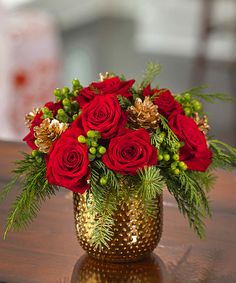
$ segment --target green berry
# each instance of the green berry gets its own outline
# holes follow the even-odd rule
[[[165,161],[169,161],[170,159],[170,155],[167,153],[166,152],[163,156],[163,158]]]
[[[87,136],[90,138],[94,138],[96,135],[95,131],[91,130],[90,129],[87,133]]]
[[[92,147],[98,147],[98,143],[96,141],[92,141],[91,144]]]
[[[188,167],[187,166],[185,162],[181,161],[181,163],[180,161],[178,165],[180,169],[184,171],[187,170]]]
[[[163,155],[161,154],[158,155],[158,160],[161,161],[163,160]]]
[[[86,139],[83,135],[79,135],[81,136],[78,136],[78,142],[82,143],[86,143]]]
[[[98,150],[101,155],[102,153],[102,155],[106,153],[106,148],[102,146],[99,146]]]
[[[188,103],[191,99],[192,95],[189,93],[185,93],[184,96],[185,101],[188,101]]]
[[[38,150],[33,150],[31,154],[33,156],[31,157],[36,157],[38,154],[39,153]]]
[[[191,114],[191,109],[189,107],[185,107],[184,110],[186,116],[190,116]]]
[[[74,114],[72,118],[74,120],[76,120],[78,118],[78,114]]]
[[[107,184],[107,179],[104,175],[102,178],[101,176],[100,183],[102,186],[103,186]]]
[[[80,81],[77,79],[73,79],[72,82],[72,84],[74,88],[78,88],[80,85]]]
[[[174,170],[175,170],[178,164],[177,162],[172,162],[171,165],[171,169]]]
[[[99,153],[97,153],[96,156],[97,158],[101,158],[103,156]]]
[[[90,153],[95,155],[96,153],[96,148],[94,147],[90,147],[89,151]]]
[[[192,105],[195,111],[197,112],[201,110],[202,108],[202,104],[197,100],[193,100],[192,103]]]
[[[62,104],[65,106],[70,106],[71,104],[70,100],[68,98],[64,98],[66,99],[63,99]]]
[[[56,88],[55,90],[54,88],[54,94],[56,97],[60,97],[61,95],[61,89],[60,88]]]
[[[173,170],[173,173],[176,175],[180,174],[180,170],[177,168]]]
[[[69,94],[70,90],[69,88],[65,86],[65,87],[62,88],[62,94],[66,96]]]
[[[96,158],[96,156],[90,153],[88,155],[89,160],[92,161]]]
[[[65,109],[59,109],[57,113],[58,113],[58,115],[62,116],[66,115],[66,114],[64,110]]]
[[[178,161],[179,159],[179,155],[178,154],[174,154],[172,157],[173,160]]]

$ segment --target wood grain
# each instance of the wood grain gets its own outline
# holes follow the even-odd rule
[[[162,239],[153,256],[142,262],[116,266],[95,262],[86,256],[77,242],[74,229],[72,202],[72,194],[66,190],[62,190],[55,197],[44,204],[38,217],[27,231],[10,233],[5,241],[0,240],[0,282],[13,283],[35,283],[102,282],[140,282],[157,283],[161,282],[176,283],[194,282],[199,283],[236,283],[236,258],[236,171],[228,173],[221,171],[215,171],[219,178],[214,189],[210,194],[213,215],[212,219],[206,221],[207,235],[205,240],[199,240],[189,228],[187,222],[179,213],[175,201],[166,191],[164,197],[164,230]],[[1,187],[9,179],[10,171],[13,167],[12,163],[16,158],[20,158],[18,151],[26,150],[26,146],[20,143],[12,143],[0,142],[0,151],[1,155],[0,166],[0,179]],[[0,234],[3,234],[6,215],[10,204],[14,199],[17,191],[10,195],[8,200],[0,206]]]

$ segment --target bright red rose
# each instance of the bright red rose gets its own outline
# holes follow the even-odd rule
[[[184,112],[181,105],[174,99],[174,97],[168,89],[159,89],[161,90],[156,90],[154,94],[155,94],[154,104],[158,106],[158,110],[160,114],[164,116],[165,118],[169,119],[169,118],[173,113],[177,114],[179,113],[184,114]]]
[[[41,118],[43,114],[43,112],[41,111],[37,114],[36,114],[31,124],[30,131],[23,139],[23,141],[25,141],[32,150],[34,150],[38,148],[35,144],[34,127],[37,126],[38,126],[42,123],[43,119]],[[57,111],[62,107],[61,102],[53,103],[54,102],[49,102],[44,105],[47,108],[52,111],[54,118],[57,114]]]
[[[102,160],[107,167],[117,173],[125,175],[135,175],[138,169],[142,169],[146,166],[157,165],[157,150],[152,144],[151,146],[150,137],[148,133],[145,129],[140,129],[135,131],[133,130],[127,130],[123,135],[113,138],[110,142],[107,151],[103,156]]]
[[[85,104],[91,101],[95,97],[98,95],[111,94],[121,95],[127,98],[131,98],[132,96],[132,92],[131,94],[130,89],[135,81],[136,80],[122,81],[121,81],[119,77],[113,77],[100,82],[95,82],[91,83],[88,87],[83,88],[80,92],[79,96],[77,97],[77,101],[78,101],[81,107]]]
[[[81,132],[74,129],[67,129],[61,136],[53,145],[47,157],[47,170],[46,175],[49,183],[55,185],[64,187],[72,191],[80,193],[84,193],[89,187],[87,181],[90,175],[89,163],[88,154],[88,148],[86,144],[79,143],[77,139]]]
[[[124,128],[127,122],[127,113],[122,111],[117,98],[116,95],[108,95],[110,94],[102,96],[96,96],[91,102],[86,104],[82,109],[81,120],[82,126],[85,132],[91,130],[95,130],[100,132],[103,139],[109,139],[119,134]]]
[[[181,114],[173,115],[169,121],[169,125],[172,130],[180,140],[184,142],[184,146],[180,150],[180,160],[185,162],[190,170],[195,170],[204,172],[212,162],[212,153],[208,148],[204,134],[199,130],[197,125],[193,119]]]

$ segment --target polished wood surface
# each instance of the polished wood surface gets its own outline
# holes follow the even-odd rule
[[[161,242],[152,256],[141,262],[129,264],[108,264],[95,261],[87,257],[77,242],[74,230],[72,200],[72,194],[66,190],[61,190],[58,195],[44,204],[38,217],[26,232],[10,232],[5,242],[0,238],[0,282],[13,283],[66,283],[70,282],[91,283],[135,282],[148,283],[212,283],[236,283],[236,170],[229,173],[217,170],[218,180],[214,189],[210,194],[213,215],[212,219],[206,221],[207,231],[205,240],[199,240],[189,228],[187,222],[179,213],[175,202],[166,191],[164,198],[164,230]],[[28,149],[24,144],[0,142],[0,152],[1,156],[0,163],[0,177],[1,187],[9,178],[9,173],[13,166],[12,162],[21,155],[17,152]],[[0,234],[3,235],[5,219],[10,202],[14,200],[16,192],[13,192],[5,203],[0,205]]]

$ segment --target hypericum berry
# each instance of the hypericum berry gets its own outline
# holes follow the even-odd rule
[[[80,86],[80,81],[77,79],[73,79],[72,82],[73,87],[76,88]]]
[[[96,148],[95,147],[91,147],[89,150],[90,153],[95,155],[96,153]]]
[[[107,184],[107,178],[104,176],[100,178],[100,184],[103,186]]]
[[[193,107],[196,112],[200,111],[202,108],[202,104],[197,100],[193,100],[191,103]]]
[[[36,157],[38,154],[39,153],[38,150],[33,150],[31,154],[33,157]]]
[[[178,165],[180,169],[184,171],[187,170],[188,167],[187,166],[185,162],[181,161],[181,163],[180,161]]]
[[[90,130],[87,132],[87,136],[90,138],[94,138],[96,135],[96,134],[94,130]]]
[[[78,136],[78,142],[82,143],[86,143],[86,139],[83,135],[79,135],[81,136]]]
[[[78,114],[74,114],[72,118],[74,120],[76,120],[78,116]]]
[[[185,101],[188,101],[188,103],[191,99],[192,95],[189,93],[185,93],[184,96]]]
[[[176,175],[180,174],[180,170],[177,168],[173,170],[173,173]]]
[[[106,153],[106,148],[102,146],[99,146],[98,151],[99,153],[103,155],[104,154]]]
[[[62,102],[63,106],[70,106],[71,104],[70,100],[68,98],[64,98]]]
[[[98,147],[98,143],[95,141],[91,141],[91,146],[94,147]]]
[[[189,107],[185,107],[184,110],[186,116],[190,116],[191,114],[191,109]]]
[[[56,97],[60,97],[61,95],[61,89],[60,88],[56,88],[55,90],[54,88],[54,94]]]
[[[161,161],[163,160],[163,155],[161,154],[158,155],[158,160]]]
[[[166,161],[169,161],[170,159],[170,155],[168,153],[164,153],[163,155],[163,159]]]
[[[66,87],[61,88],[63,89],[61,90],[63,95],[67,96],[69,94],[70,90],[69,88],[65,86]]]
[[[98,153],[96,153],[96,157],[99,158],[103,157],[102,156],[102,154]]]
[[[179,155],[178,154],[174,154],[172,157],[173,160],[178,161],[179,159]]]

